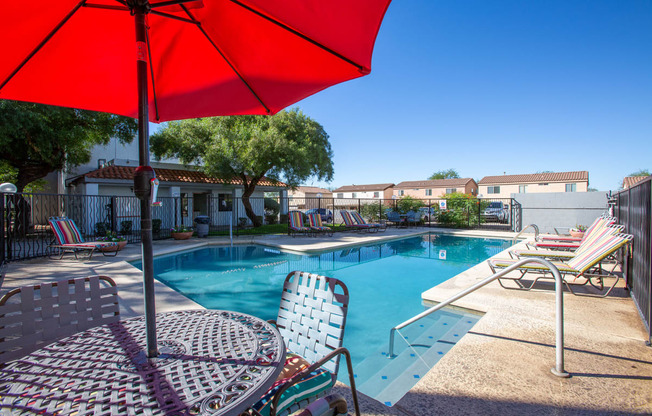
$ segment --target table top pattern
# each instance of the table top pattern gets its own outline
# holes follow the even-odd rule
[[[38,350],[21,359],[10,362],[0,368],[0,408],[4,414],[95,415],[135,414],[144,415],[237,415],[256,401],[272,384],[281,370],[285,354],[283,341],[275,327],[258,318],[237,312],[208,310],[195,310],[157,314],[157,327],[159,356],[148,360],[145,355],[145,321],[143,317],[126,320],[94,328],[63,339]]]

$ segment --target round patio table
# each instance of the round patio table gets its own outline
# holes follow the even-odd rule
[[[97,327],[60,340],[0,368],[0,408],[4,414],[97,415],[137,414],[142,415],[237,415],[256,402],[273,383],[282,369],[285,356],[284,343],[278,331],[270,324],[256,317],[236,312],[213,310],[194,310],[157,314],[157,325],[159,356],[148,360],[145,354],[145,319],[140,317]]]

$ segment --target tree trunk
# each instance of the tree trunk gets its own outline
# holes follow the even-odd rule
[[[263,225],[259,217],[257,217],[255,212],[252,207],[249,198],[253,193],[258,182],[260,178],[259,177],[253,178],[248,183],[246,177],[244,174],[240,176],[243,180],[244,190],[242,197],[242,202],[247,216],[252,222],[254,227],[259,227]]]

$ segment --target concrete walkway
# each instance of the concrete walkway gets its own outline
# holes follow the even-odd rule
[[[494,282],[459,301],[454,305],[482,312],[483,317],[404,398],[391,408],[362,396],[363,415],[420,415],[611,415],[652,414],[652,348],[645,345],[646,333],[633,302],[622,288],[605,299],[574,296],[565,292],[565,368],[572,378],[562,379],[551,374],[550,369],[555,366],[555,300],[552,285],[541,285],[539,290],[528,292],[504,289]],[[142,279],[140,271],[126,262],[140,257],[140,246],[129,245],[116,258],[94,257],[92,261],[82,262],[71,260],[54,261],[41,259],[11,263],[0,294],[16,286],[93,274],[107,274],[117,281],[120,293],[121,311],[124,317],[142,314]],[[392,230],[377,234],[340,233],[331,238],[272,236],[235,239],[238,244],[256,243],[294,251],[314,251],[412,235],[425,231],[420,229]],[[492,274],[484,262],[425,292],[422,298],[434,302],[440,302]],[[156,282],[157,312],[201,307],[180,294]],[[155,242],[155,255],[211,244],[229,244],[226,239],[217,238],[206,240],[174,241],[170,240]],[[512,237],[510,233],[475,231],[454,232],[465,235]],[[350,397],[348,388],[338,384],[337,391]]]

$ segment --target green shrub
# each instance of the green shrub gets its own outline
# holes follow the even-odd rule
[[[247,217],[239,217],[238,220],[238,226],[239,228],[243,228],[247,225],[248,219]]]
[[[446,200],[447,206],[446,210],[440,211],[438,221],[443,225],[459,228],[465,228],[475,226],[483,221],[480,214],[487,206],[488,203],[480,200],[473,195],[461,193],[446,194],[443,198]]]
[[[407,212],[412,211],[417,212],[420,208],[426,206],[422,200],[414,198],[410,196],[405,196],[396,201],[396,207],[398,212],[402,214],[407,214]]]
[[[288,218],[289,220],[288,214],[281,214],[280,217],[279,224],[282,224],[287,225],[288,223]]]
[[[120,234],[123,235],[130,235],[132,231],[132,226],[133,222],[129,220],[125,220],[127,221],[122,221],[120,224]]]
[[[107,232],[107,231],[111,231],[111,228],[110,223],[106,222],[97,222],[94,228],[94,232],[96,236],[106,236]]]
[[[152,230],[153,234],[157,234],[160,232],[162,224],[162,220],[160,219],[152,219]]]

